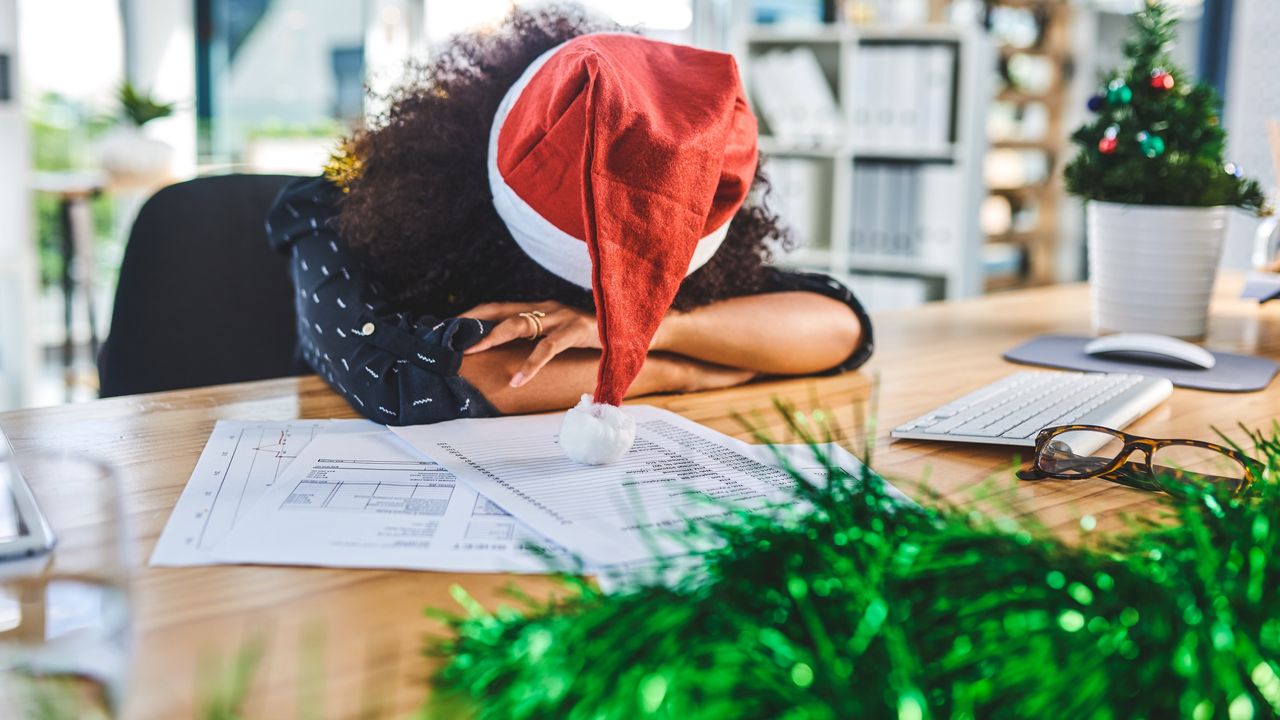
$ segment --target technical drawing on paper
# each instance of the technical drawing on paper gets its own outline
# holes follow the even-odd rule
[[[225,467],[210,469],[210,485],[214,493],[201,511],[208,513],[196,545],[203,549],[217,543],[234,525],[243,510],[247,510],[265,489],[273,485],[284,469],[327,423],[262,423],[214,433],[209,442],[214,448],[214,457],[225,460]],[[204,497],[210,498],[207,488]]]
[[[381,461],[321,458],[305,476],[301,478],[280,507],[285,510],[334,510],[438,516],[445,514],[455,487],[453,476],[435,463],[428,461]]]
[[[332,424],[330,420],[273,422],[218,421],[182,494],[172,513],[153,554],[152,563],[157,565],[204,564],[215,561],[206,553],[222,539],[262,493],[276,481],[287,466],[316,435]]]
[[[440,517],[446,514],[456,487],[453,475],[437,464],[429,461],[402,461],[320,458],[304,478],[300,478],[280,506],[281,510],[364,512],[383,514],[402,514]],[[516,526],[512,517],[495,504],[483,497],[476,497],[463,536],[465,541],[475,541],[459,545],[457,549],[477,549],[488,543],[514,540]]]

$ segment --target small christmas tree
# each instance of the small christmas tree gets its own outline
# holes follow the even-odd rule
[[[1089,108],[1097,116],[1074,133],[1072,139],[1081,149],[1065,170],[1066,187],[1071,193],[1089,200],[1148,205],[1191,206],[1232,206],[1264,214],[1265,197],[1257,181],[1244,178],[1238,165],[1223,161],[1225,134],[1219,119],[1220,100],[1211,86],[1189,81],[1185,72],[1173,64],[1168,53],[1177,20],[1160,0],[1149,0],[1145,9],[1133,17],[1135,35],[1125,44],[1126,68],[1110,72],[1100,92],[1089,100]]]

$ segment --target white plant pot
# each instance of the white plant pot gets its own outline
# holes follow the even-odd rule
[[[1094,329],[1101,332],[1144,332],[1194,339],[1203,337],[1207,332],[1209,308],[1226,231],[1227,207],[1182,207],[1131,205],[1092,201],[1087,204],[1087,232]]]
[[[100,164],[112,186],[135,187],[154,187],[171,180],[174,149],[168,143],[144,136],[140,128],[130,125],[121,125],[107,132],[98,143],[97,149]]]

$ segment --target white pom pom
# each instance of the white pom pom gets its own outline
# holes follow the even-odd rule
[[[631,447],[634,441],[636,430],[634,418],[618,407],[593,402],[592,396],[584,394],[578,405],[566,413],[560,433],[559,442],[565,455],[576,462],[589,465],[599,465],[613,462],[621,458]]]

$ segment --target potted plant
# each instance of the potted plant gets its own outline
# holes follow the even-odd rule
[[[117,186],[134,186],[151,187],[169,179],[174,150],[168,143],[144,136],[142,129],[149,121],[173,115],[174,103],[157,103],[149,94],[140,92],[128,81],[122,84],[117,96],[123,117],[120,123],[105,135],[99,144],[99,160],[111,183]]]
[[[1071,136],[1080,149],[1065,171],[1067,191],[1086,200],[1087,236],[1094,325],[1098,331],[1144,332],[1198,339],[1206,334],[1209,305],[1225,235],[1227,210],[1232,207],[1266,215],[1264,194],[1256,181],[1244,178],[1239,166],[1224,161],[1225,132],[1219,124],[1219,96],[1206,84],[1192,82],[1168,55],[1177,21],[1168,7],[1156,0],[1152,0],[1133,18],[1134,32],[1124,49],[1127,64],[1106,76],[1099,93],[1088,101],[1095,116]]]

